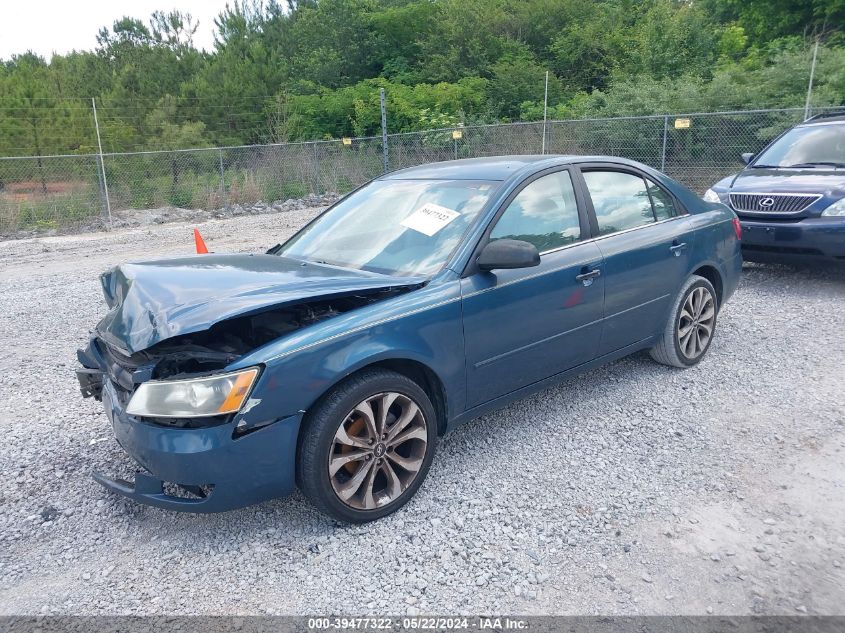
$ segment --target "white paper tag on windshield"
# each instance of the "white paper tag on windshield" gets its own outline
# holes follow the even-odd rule
[[[460,215],[459,213],[445,207],[432,203],[428,203],[418,209],[401,223],[401,225],[429,236],[434,235]]]

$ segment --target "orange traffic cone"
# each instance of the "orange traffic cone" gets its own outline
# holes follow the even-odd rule
[[[209,252],[205,243],[197,228],[193,228],[196,251],[197,254],[208,254]]]

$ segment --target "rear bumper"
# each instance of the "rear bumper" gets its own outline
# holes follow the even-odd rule
[[[742,241],[743,254],[748,259],[767,258],[781,256],[845,259],[845,218],[821,218],[809,218],[795,222],[768,222],[764,220],[740,219],[743,230]]]
[[[743,255],[740,250],[735,256],[727,267],[726,274],[723,281],[724,284],[723,289],[722,304],[726,303],[732,296],[738,288],[742,273]]]
[[[126,414],[119,404],[114,388],[109,380],[104,380],[101,399],[119,444],[146,472],[138,473],[133,483],[96,473],[93,478],[111,491],[142,503],[172,510],[203,513],[224,511],[287,495],[294,490],[296,441],[302,416],[296,415],[280,419],[240,437],[233,436],[234,422],[206,428],[168,428],[140,421]],[[164,491],[164,483],[175,484],[190,496],[171,495]]]

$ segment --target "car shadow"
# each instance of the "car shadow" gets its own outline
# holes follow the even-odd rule
[[[832,260],[817,260],[779,259],[774,257],[766,261],[743,261],[743,273],[756,270],[778,272],[785,274],[794,274],[812,276],[839,281],[845,281],[845,261]]]
[[[845,292],[845,263],[834,262],[769,262],[765,263],[747,262],[743,264],[741,283],[737,291],[737,297],[731,299],[731,303],[740,299],[744,287],[758,287],[769,288],[780,295],[783,301],[802,296],[839,295]]]

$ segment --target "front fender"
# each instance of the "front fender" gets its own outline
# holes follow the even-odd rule
[[[310,331],[307,337],[289,337],[258,349],[239,360],[231,369],[260,364],[265,368],[238,421],[250,426],[306,411],[326,392],[347,376],[371,364],[386,360],[411,360],[426,366],[440,379],[446,393],[448,420],[462,412],[465,404],[465,361],[459,284],[453,280],[409,293],[384,304],[375,304],[349,314],[326,321]]]

